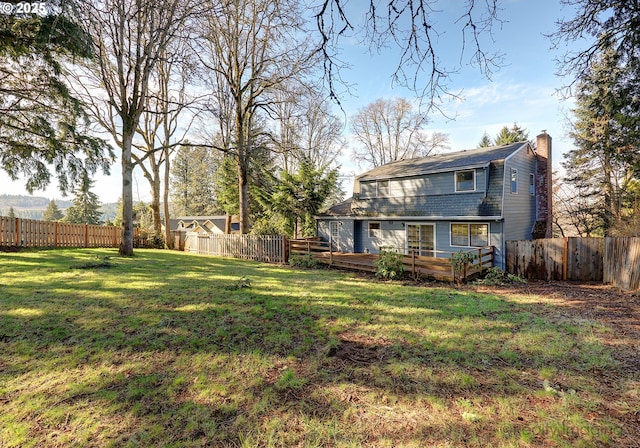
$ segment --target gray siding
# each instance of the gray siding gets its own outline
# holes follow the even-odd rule
[[[378,253],[381,246],[390,246],[399,250],[404,249],[404,229],[402,221],[390,221],[362,220],[361,234],[362,248],[363,252]],[[380,226],[381,228],[379,237],[369,237],[369,222],[380,222]]]
[[[456,193],[455,188],[455,171],[436,173],[427,175],[392,179],[390,181],[390,197],[398,197],[402,198],[410,196],[433,196],[451,194],[470,194],[466,192],[462,193]],[[360,181],[360,194],[361,198],[376,198],[376,181]],[[476,175],[476,192],[484,192],[486,188],[486,169],[475,169]]]
[[[492,164],[486,169],[476,169],[476,191],[455,193],[455,172],[437,173],[419,177],[392,179],[390,183],[391,197],[376,198],[367,196],[375,193],[375,182],[361,182],[361,188],[364,193],[352,202],[352,212],[357,216],[371,217],[382,216],[422,216],[428,219],[432,219],[453,216],[486,216],[500,216],[502,203],[503,166],[501,162]],[[489,171],[489,182],[487,183],[487,171]]]
[[[317,235],[327,242],[331,240],[330,229],[330,222],[338,222],[338,238],[333,240],[332,242],[334,250],[342,252],[354,252],[354,219],[321,219],[317,221]]]
[[[531,239],[532,231],[535,221],[536,206],[535,201],[535,196],[529,193],[529,175],[536,172],[535,157],[533,153],[524,148],[515,153],[505,162],[504,185],[504,231],[506,240],[526,240]],[[517,169],[518,187],[518,194],[511,193],[511,168]]]
[[[406,221],[382,221],[371,220],[374,222],[380,222],[381,226],[381,237],[369,237],[368,232],[368,225],[370,221],[364,219],[361,234],[363,245],[363,250],[372,253],[378,253],[381,246],[390,246],[403,252],[406,244],[406,224],[409,223],[435,224],[435,238],[436,250],[449,253],[438,254],[439,257],[449,257],[451,253],[473,249],[472,247],[467,247],[451,246],[451,242],[450,229],[452,221],[439,221],[435,222],[426,220]],[[490,222],[479,220],[472,223],[489,224],[489,244],[493,246],[495,251],[494,259],[495,265],[504,269],[504,241],[502,233],[503,226],[502,222]],[[467,225],[468,222],[459,221]]]

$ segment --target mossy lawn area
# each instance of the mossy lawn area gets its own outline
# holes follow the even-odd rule
[[[0,447],[142,447],[280,447],[421,447],[632,446],[636,441],[631,425],[640,409],[639,378],[623,366],[611,341],[618,337],[608,325],[568,313],[545,297],[523,294],[505,295],[466,288],[383,282],[339,271],[308,270],[165,251],[137,250],[133,258],[120,258],[109,248],[0,253]]]

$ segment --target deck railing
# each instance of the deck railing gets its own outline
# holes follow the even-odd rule
[[[461,267],[460,272],[456,272],[452,259],[456,252],[433,250],[422,251],[415,249],[387,247],[386,250],[390,250],[403,255],[402,260],[406,273],[410,274],[415,278],[421,276],[434,278],[440,280],[453,281],[457,279],[464,281],[478,275],[488,268],[493,267],[494,263],[494,246],[481,247],[462,251],[474,254],[474,259]],[[375,271],[374,261],[380,257],[376,254],[348,254],[334,251],[331,244],[318,238],[289,240],[289,252],[293,255],[311,254],[312,257],[320,262],[333,266],[365,271]]]

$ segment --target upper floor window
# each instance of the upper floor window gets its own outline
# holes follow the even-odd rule
[[[511,170],[511,193],[516,194],[518,193],[518,182],[517,169],[513,168]]]
[[[377,197],[386,197],[390,196],[390,181],[388,180],[378,180],[376,183],[377,193]]]
[[[529,176],[529,192],[531,196],[535,195],[535,175],[532,173],[530,173]]]
[[[455,174],[455,192],[470,191],[475,191],[475,170],[466,170],[464,171],[457,171]]]

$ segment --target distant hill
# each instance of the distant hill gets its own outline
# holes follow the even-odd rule
[[[50,199],[45,197],[22,195],[12,195],[2,194],[0,197],[0,216],[5,216],[9,213],[9,209],[13,207],[16,216],[21,218],[30,219],[42,219],[42,215],[49,203]],[[116,215],[117,203],[107,203],[102,205],[101,210],[103,214],[101,218],[102,221],[108,220],[112,221]],[[64,200],[54,199],[57,205],[63,211],[74,203],[72,200]]]

